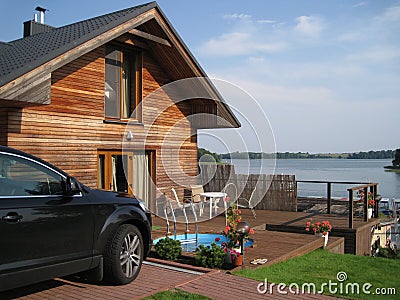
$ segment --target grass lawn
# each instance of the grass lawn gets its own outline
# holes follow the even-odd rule
[[[323,289],[323,294],[331,294],[338,297],[365,299],[400,299],[400,260],[362,256],[336,254],[320,249],[300,257],[295,258],[270,266],[256,269],[240,271],[235,272],[235,275],[247,277],[263,282],[267,279],[268,284],[273,283],[277,284],[282,283],[289,285],[295,282],[299,287],[301,292],[302,283],[314,283],[317,292]],[[346,280],[338,281],[339,276],[347,276]],[[351,292],[356,291],[357,283],[360,290],[359,294]],[[272,293],[279,294],[276,285]],[[393,295],[393,291],[388,288],[395,288],[397,295]],[[370,294],[363,293],[363,285]],[[376,294],[386,292],[385,296]],[[330,293],[329,282],[332,282]],[[368,282],[371,286],[368,289]],[[268,295],[271,290],[267,290]],[[335,293],[335,287],[338,291]],[[292,288],[296,288],[295,284]]]
[[[143,299],[148,300],[170,300],[168,299],[175,300],[206,300],[211,298],[209,298],[201,295],[188,293],[178,289],[174,289],[174,290],[163,291],[145,298]]]

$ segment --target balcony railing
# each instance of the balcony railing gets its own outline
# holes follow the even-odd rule
[[[326,194],[327,210],[327,214],[331,214],[332,192],[332,185],[355,185],[354,187],[348,188],[347,187],[348,197],[347,199],[349,204],[349,220],[348,224],[349,228],[353,228],[354,218],[354,207],[355,197],[354,193],[362,190],[365,196],[361,199],[356,199],[356,201],[362,201],[364,206],[363,209],[363,215],[364,221],[368,221],[368,215],[367,217],[368,207],[368,192],[372,193],[372,199],[374,199],[373,217],[378,218],[378,202],[379,198],[377,192],[378,183],[353,182],[341,181],[323,181],[301,180],[297,180],[296,184],[300,183],[317,184],[326,184]],[[298,190],[298,188],[295,189]]]

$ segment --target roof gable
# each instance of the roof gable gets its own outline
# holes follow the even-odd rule
[[[164,65],[171,72],[173,80],[194,77],[208,77],[181,39],[155,1],[145,4],[122,10],[82,21],[7,43],[0,44],[0,100],[11,101],[16,106],[50,104],[51,72],[89,52],[127,33],[140,36],[146,39],[151,49],[159,58],[159,63]],[[235,127],[240,127],[240,124],[212,83],[208,80],[204,87],[209,93],[211,99],[216,99],[217,115],[224,115],[229,124]]]
[[[89,19],[54,29],[50,31],[23,38],[7,43],[7,47],[0,47],[0,87],[31,70],[54,58],[76,47],[81,44],[90,40],[120,25],[157,6],[156,2],[152,2],[147,4],[141,5]]]

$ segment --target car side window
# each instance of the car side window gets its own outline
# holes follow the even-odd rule
[[[17,156],[5,154],[0,154],[0,197],[5,196],[41,196],[62,194],[61,176],[57,173],[33,161]]]

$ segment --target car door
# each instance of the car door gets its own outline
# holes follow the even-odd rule
[[[66,177],[48,166],[30,158],[19,155],[3,152],[0,156],[0,276],[9,272],[24,270],[51,265],[55,263],[63,263],[91,257],[93,240],[93,228],[94,224],[92,207],[85,196],[81,193],[69,196],[63,194],[62,181]]]

